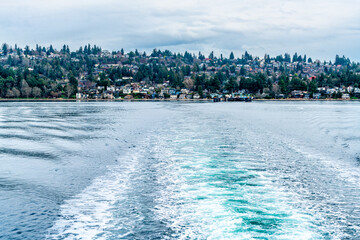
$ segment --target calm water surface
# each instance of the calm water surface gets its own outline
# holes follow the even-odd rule
[[[360,239],[360,102],[283,102],[215,103],[150,102],[132,103],[108,102],[94,103],[0,103],[0,239]]]

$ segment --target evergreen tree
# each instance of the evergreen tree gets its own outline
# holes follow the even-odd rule
[[[298,61],[298,54],[295,52],[294,56],[293,54],[292,62],[294,62]]]
[[[209,55],[209,59],[214,59],[214,52],[212,50],[211,53]]]
[[[24,54],[26,55],[30,55],[31,51],[30,53],[30,47],[27,45],[25,48]]]
[[[234,58],[234,54],[235,53],[231,52],[229,58],[231,60],[235,59]]]
[[[200,60],[204,60],[205,58],[205,56],[199,51],[198,57]]]
[[[2,51],[4,56],[5,54],[5,57],[8,53],[9,48],[8,44],[4,43],[2,46]]]
[[[290,63],[291,61],[290,54],[286,53],[285,54],[284,61]]]

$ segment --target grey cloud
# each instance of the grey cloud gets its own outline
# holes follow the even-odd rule
[[[129,50],[137,49],[149,51],[154,48],[169,48],[174,51],[192,50],[196,52],[200,50],[207,53],[211,51],[227,53],[233,50],[239,54],[247,49],[257,55],[262,56],[265,52],[274,55],[286,52],[292,53],[298,52],[322,59],[332,59],[337,54],[344,54],[355,60],[360,61],[359,40],[360,18],[358,14],[360,7],[356,0],[334,1],[319,0],[315,2],[308,0],[297,1],[293,0],[274,0],[270,2],[263,0],[245,0],[241,1],[231,0],[218,1],[212,0],[184,1],[167,0],[150,1],[144,0],[129,1],[123,0],[79,0],[75,1],[65,0],[55,0],[51,1],[39,0],[28,1],[24,0],[15,0],[4,3],[4,7],[12,10],[4,11],[0,18],[0,35],[3,42],[34,45],[38,43],[42,45],[47,45],[51,43],[58,47],[65,43],[75,48],[88,43],[101,45],[110,50],[116,50],[122,48]]]

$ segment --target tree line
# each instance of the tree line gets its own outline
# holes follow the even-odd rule
[[[358,87],[360,83],[360,63],[352,63],[348,58],[336,56],[334,63],[329,62],[324,64],[324,71],[315,78],[310,79],[302,75],[304,63],[313,63],[312,59],[306,56],[302,56],[295,53],[292,57],[288,54],[271,57],[267,53],[264,57],[265,64],[275,61],[281,65],[273,70],[279,74],[270,73],[267,69],[262,73],[253,73],[248,71],[244,65],[259,66],[261,59],[246,52],[240,58],[236,58],[232,51],[228,57],[216,56],[211,51],[208,57],[200,52],[196,55],[188,52],[182,53],[175,53],[168,50],[163,51],[155,49],[150,55],[137,50],[126,53],[123,49],[106,54],[98,45],[86,45],[73,52],[66,44],[58,51],[52,45],[45,47],[38,45],[33,49],[28,46],[20,49],[16,44],[13,48],[7,44],[2,44],[2,61],[0,65],[0,98],[75,97],[79,80],[92,82],[98,86],[107,87],[111,85],[121,86],[133,81],[151,84],[160,84],[166,82],[173,88],[187,88],[197,92],[202,96],[205,90],[209,92],[245,90],[251,94],[265,93],[274,98],[278,94],[288,95],[294,90],[301,90],[316,93],[319,87],[334,87],[351,86]],[[98,65],[117,64],[121,61],[121,66],[101,69]],[[332,65],[341,65],[341,71],[333,71],[333,68],[327,68],[325,64]],[[290,71],[284,68],[284,63],[293,63],[295,68]],[[315,64],[318,68],[320,63]],[[238,66],[242,66],[239,71]]]

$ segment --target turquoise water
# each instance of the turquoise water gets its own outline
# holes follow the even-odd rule
[[[358,239],[360,235],[360,171],[359,167],[360,127],[358,120],[360,105],[356,103],[299,103],[295,102],[213,103],[2,103],[1,108],[0,190],[1,218],[7,222],[0,225],[0,238],[46,239]]]

